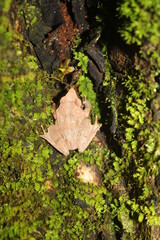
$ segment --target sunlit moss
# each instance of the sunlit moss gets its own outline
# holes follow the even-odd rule
[[[0,87],[1,93],[0,110],[1,108],[0,125],[1,129],[0,136],[1,140],[0,145],[1,156],[0,187],[1,196],[0,201],[0,233],[1,239],[89,239],[95,234],[102,233],[106,238],[115,239],[115,231],[123,234],[123,239],[135,239],[139,237],[136,229],[147,223],[143,226],[159,226],[159,213],[157,209],[159,205],[158,193],[155,189],[155,178],[159,173],[160,142],[158,109],[158,99],[156,95],[159,90],[155,79],[145,76],[138,67],[132,73],[124,74],[120,84],[111,67],[106,52],[106,76],[104,86],[109,88],[110,95],[104,92],[105,101],[112,110],[109,116],[112,120],[110,127],[114,141],[106,135],[107,146],[91,143],[88,149],[82,153],[72,152],[67,159],[59,153],[56,158],[56,151],[38,136],[42,133],[41,124],[47,126],[53,121],[51,105],[52,97],[57,94],[48,75],[39,68],[36,57],[28,54],[27,49],[30,45],[21,34],[12,29],[9,19],[6,15],[1,17],[2,23],[0,29],[2,45],[0,46],[1,54],[0,58],[1,83]],[[78,67],[82,69],[82,73],[78,81],[79,89],[82,95],[89,97],[93,107],[93,115],[100,114],[96,94],[93,90],[93,84],[87,76],[87,67],[88,57],[81,53],[77,53]],[[95,164],[102,174],[102,181],[101,185],[88,184],[75,177],[75,171],[80,161],[86,164]],[[27,28],[37,20],[31,14],[27,14]],[[3,10],[5,14],[9,9],[9,1],[5,0]],[[125,94],[118,95],[116,90],[119,83]],[[24,1],[27,11],[31,8],[31,13],[37,10]],[[19,13],[24,12],[21,5]],[[156,201],[151,201],[152,197]],[[155,115],[153,116],[152,109]]]

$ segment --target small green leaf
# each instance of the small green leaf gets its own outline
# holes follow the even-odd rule
[[[35,183],[35,189],[38,193],[40,189],[40,184],[39,183]]]
[[[142,213],[140,213],[138,219],[139,222],[141,223],[142,222],[144,218],[144,214]]]

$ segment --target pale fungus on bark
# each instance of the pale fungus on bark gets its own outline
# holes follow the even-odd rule
[[[89,164],[85,163],[82,161],[80,161],[78,166],[77,167],[75,171],[75,177],[82,180],[85,183],[89,183],[97,185],[101,185],[102,181],[102,172],[97,168],[99,167],[95,164]]]

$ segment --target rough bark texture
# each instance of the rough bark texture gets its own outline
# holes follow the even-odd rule
[[[1,95],[0,108],[1,112],[0,119],[1,128],[0,137],[1,168],[0,173],[0,239],[34,239],[38,240],[51,239],[117,240],[122,239],[143,240],[160,239],[160,106],[160,54],[159,31],[160,5],[158,1],[144,1],[140,3],[135,0],[111,1],[67,0],[61,1],[49,0],[45,1],[29,0],[13,1],[5,0],[0,2],[0,35],[0,87]],[[57,149],[67,156],[64,156],[38,136],[42,133],[41,124],[47,129],[53,122],[52,110],[53,100],[57,106],[54,126],[60,126],[60,143]],[[63,101],[68,91],[74,88],[79,97],[74,98],[75,102]],[[90,142],[99,126],[92,130],[96,114],[102,126],[90,144]],[[91,111],[85,109],[81,103],[87,99],[91,105]],[[68,152],[70,149],[83,148],[86,140],[85,151],[76,152],[76,150]],[[58,141],[53,128],[54,148]],[[80,139],[82,131],[84,138]]]

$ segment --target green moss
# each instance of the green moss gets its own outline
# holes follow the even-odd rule
[[[158,174],[159,170],[159,162],[156,161],[159,157],[159,130],[158,119],[152,120],[150,113],[150,105],[156,94],[157,83],[145,78],[141,73],[135,71],[133,75],[126,75],[121,81],[125,95],[125,99],[116,95],[116,87],[118,83],[115,81],[114,89],[112,86],[112,71],[111,74],[110,84],[107,85],[111,87],[111,92],[114,93],[114,100],[109,96],[106,97],[112,108],[115,102],[119,102],[118,106],[123,103],[123,108],[119,107],[117,108],[118,124],[115,133],[115,138],[120,125],[124,132],[124,138],[118,141],[122,147],[122,157],[117,156],[114,152],[111,155],[112,162],[108,170],[104,176],[108,186],[116,189],[110,196],[112,216],[117,216],[123,227],[123,233],[128,237],[133,238],[135,234],[134,229],[138,223],[148,221],[149,225],[149,219],[157,219],[158,215],[157,216],[156,205],[160,203],[149,200],[158,194],[154,190],[154,182],[148,181]]]
[[[2,217],[0,221],[0,233],[1,239],[26,239],[31,238],[36,231],[36,229],[42,225],[41,216],[42,212],[41,208],[43,204],[41,199],[45,191],[44,182],[46,177],[40,169],[49,158],[51,151],[47,145],[42,145],[42,142],[39,137],[41,130],[40,125],[44,118],[43,114],[47,108],[49,113],[51,95],[51,91],[46,91],[47,86],[43,79],[44,74],[41,72],[36,72],[37,64],[33,56],[24,57],[25,53],[22,53],[17,42],[17,38],[18,34],[13,33],[11,28],[8,33],[8,28],[9,21],[3,23],[2,25],[3,33],[7,32],[8,34],[2,34],[1,38],[3,42],[5,38],[5,44],[1,46],[1,98],[2,100],[0,104],[1,112],[0,123],[1,121],[1,136],[0,149],[1,153],[0,190],[1,194],[0,205],[1,203],[0,213]],[[38,120],[33,117],[37,113]],[[12,38],[13,43],[11,46],[10,42]]]
[[[2,113],[0,117],[0,143],[1,159],[0,182],[0,216],[0,239],[90,239],[95,233],[96,237],[100,233],[107,238],[116,239],[115,232],[125,239],[144,239],[143,230],[139,233],[138,229],[146,229],[145,236],[150,236],[151,232],[146,232],[151,227],[159,226],[159,194],[155,186],[155,178],[159,175],[160,140],[158,96],[159,86],[151,76],[147,77],[139,66],[124,74],[120,80],[111,67],[105,48],[104,53],[106,57],[106,70],[104,87],[109,89],[109,93],[103,92],[108,109],[105,109],[106,117],[104,124],[108,117],[113,119],[110,125],[111,132],[107,140],[108,146],[103,146],[93,143],[82,153],[73,152],[66,158],[60,154],[53,159],[53,148],[38,136],[42,133],[41,124],[46,127],[53,122],[51,106],[51,100],[56,93],[54,87],[54,82],[51,83],[49,76],[39,69],[36,58],[28,54],[27,47],[31,45],[10,25],[9,18],[1,15],[2,23],[0,28],[1,36],[1,54],[0,58],[1,82],[0,88],[1,92],[0,108]],[[100,110],[98,106],[97,95],[93,89],[93,85],[87,74],[88,57],[82,53],[74,51],[74,56],[81,71],[77,84],[82,97],[86,96],[92,106],[92,119],[97,113],[100,117]],[[102,173],[102,185],[87,184],[76,178],[75,171],[80,161],[89,164],[95,164]],[[24,1],[26,9],[32,9],[31,13],[37,10]],[[143,37],[149,38],[149,31],[141,38],[137,35],[138,41],[142,41]],[[33,24],[28,23],[34,16],[28,15],[27,28]],[[117,89],[120,85],[123,90],[121,94],[117,94]],[[9,1],[4,1],[4,9],[9,9],[8,5]],[[68,64],[60,69],[63,73],[68,68]],[[159,46],[155,39],[151,43]],[[156,64],[154,74],[159,71]],[[148,9],[154,4],[150,3]],[[21,5],[19,13],[23,10]],[[143,12],[147,11],[144,6]],[[151,113],[152,108],[154,117]]]
[[[0,6],[2,11],[4,12],[8,12],[10,8],[11,0],[6,0],[2,2],[1,1]]]
[[[93,150],[90,149],[81,154],[76,153],[65,162],[63,157],[60,154],[54,161],[54,165],[55,169],[53,169],[52,148],[43,140],[39,136],[42,132],[40,125],[48,125],[52,122],[51,101],[55,90],[49,80],[47,74],[38,69],[37,61],[35,57],[27,54],[26,47],[29,45],[19,33],[13,32],[10,25],[9,38],[5,34],[5,45],[1,46],[2,51],[1,60],[1,99],[0,106],[2,113],[0,118],[1,122],[0,145],[1,156],[0,187],[1,196],[0,203],[0,213],[2,217],[0,220],[0,233],[1,239],[65,239],[82,239],[86,238],[90,240],[90,236],[104,230],[106,226],[113,225],[104,222],[106,218],[106,207],[105,200],[106,190],[104,186],[94,186],[85,184],[74,177],[74,171],[80,159],[85,162],[96,163],[100,170],[103,170],[103,163],[102,159],[107,156],[107,150],[101,149],[96,146],[92,146]],[[93,90],[90,79],[88,82],[87,95],[95,104],[95,98],[96,94],[92,95]],[[85,209],[77,203],[77,199],[91,207]],[[5,22],[3,26],[3,33],[7,31],[8,26]],[[23,52],[20,47],[22,39],[25,42]],[[48,181],[52,186],[50,190],[45,186]],[[12,38],[13,43],[9,44]],[[93,192],[96,197],[92,197]],[[107,228],[112,230],[112,227]],[[81,92],[86,95],[84,91]]]
[[[97,232],[98,229],[101,230],[105,227],[104,221],[106,216],[106,207],[104,195],[106,195],[106,191],[105,187],[101,186],[97,186],[92,184],[87,184],[82,182],[76,178],[74,172],[79,163],[80,160],[86,162],[86,163],[95,162],[99,167],[102,171],[103,159],[106,155],[107,151],[102,148],[97,148],[97,146],[94,146],[94,150],[89,149],[85,151],[81,154],[77,153],[70,157],[64,165],[64,167],[60,168],[58,176],[52,176],[53,180],[53,186],[56,190],[56,198],[52,200],[52,204],[49,203],[52,210],[56,215],[50,215],[49,219],[47,223],[47,231],[45,237],[49,236],[50,231],[56,232],[57,239],[67,239],[71,237],[74,239],[84,239],[86,236],[88,240],[92,234]],[[86,203],[88,205],[85,207]],[[57,223],[57,219],[59,220]]]
[[[40,12],[38,8],[37,6],[36,8],[36,1],[34,0],[30,1],[32,2],[25,0],[23,0],[18,6],[17,11],[18,9],[17,14],[20,19],[22,19],[22,16],[24,16],[26,17],[22,20],[25,21],[25,28],[27,29],[35,24],[37,20],[37,16],[41,17],[40,16]]]
[[[141,46],[143,40],[151,38],[150,39],[152,43],[157,44],[159,43],[159,22],[158,24],[160,6],[159,1],[156,0],[152,1],[146,1],[142,2],[137,0],[133,1],[132,0],[128,1],[124,0],[117,10],[119,11],[120,17],[124,17],[126,20],[123,26],[123,29],[120,31],[122,35],[127,42],[128,43],[136,43]]]
[[[86,99],[90,102],[91,106],[91,115],[92,119],[94,119],[96,114],[100,119],[100,112],[97,100],[97,97],[95,92],[93,88],[93,84],[92,82],[87,75],[88,71],[87,66],[88,68],[88,56],[81,52],[77,52],[75,48],[74,51],[73,50],[75,60],[79,61],[78,62],[77,66],[80,67],[81,71],[81,73],[78,79],[77,83],[79,87],[79,92],[81,93],[81,97],[83,98],[86,97]]]
[[[140,52],[143,58],[145,58],[150,66],[151,70],[155,75],[159,74],[160,60],[160,56],[159,35],[160,25],[159,21],[160,13],[160,3],[158,0],[150,1],[143,1],[143,2],[136,0],[131,0],[129,1],[125,0],[121,3],[119,3],[119,7],[117,9],[119,17],[123,19],[123,24],[120,28],[120,32],[122,37],[123,37],[127,44],[136,44],[142,47],[141,48]]]

